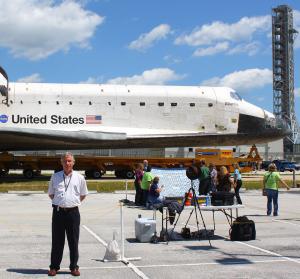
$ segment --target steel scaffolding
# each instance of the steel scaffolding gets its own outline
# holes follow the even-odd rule
[[[292,132],[288,137],[284,139],[284,153],[293,153],[293,146],[297,139],[299,130],[295,112],[294,87],[294,49],[293,47],[295,36],[297,32],[293,27],[293,11],[288,5],[281,5],[272,9],[272,35],[273,69],[273,110],[276,117],[283,119],[289,124]]]

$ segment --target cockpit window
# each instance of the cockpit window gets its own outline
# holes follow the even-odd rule
[[[242,99],[238,93],[234,92],[230,92],[230,96],[234,99],[238,101],[241,101]]]

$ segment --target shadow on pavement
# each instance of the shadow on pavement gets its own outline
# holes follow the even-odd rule
[[[8,272],[23,274],[31,275],[42,274],[47,275],[48,273],[48,269],[35,269],[17,268],[11,268],[7,269],[7,273]],[[66,271],[61,271],[61,270],[56,274],[70,274],[70,272]]]
[[[226,258],[222,259],[218,259],[215,261],[223,265],[227,265],[242,264],[253,264],[253,262],[249,261],[251,260],[241,258],[237,259],[238,258]]]

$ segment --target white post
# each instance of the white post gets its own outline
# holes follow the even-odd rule
[[[120,214],[121,232],[121,257],[120,261],[121,261],[126,264],[128,264],[129,261],[141,260],[141,257],[127,258],[125,258],[125,236],[124,238],[125,232],[124,227],[123,206],[123,202],[120,201]]]
[[[120,210],[121,226],[121,260],[123,261],[125,257],[124,254],[124,227],[123,212],[123,204],[124,203],[120,202]]]
[[[128,185],[128,181],[126,178],[125,183],[125,187],[126,199],[125,197],[126,203],[128,201],[127,197]]]
[[[296,187],[296,182],[295,169],[293,169],[293,180],[292,187],[296,188],[294,187]]]

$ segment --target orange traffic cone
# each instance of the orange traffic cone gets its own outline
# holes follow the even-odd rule
[[[191,192],[187,192],[186,194],[185,192],[185,206],[191,206],[192,198],[192,193]]]

